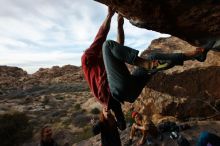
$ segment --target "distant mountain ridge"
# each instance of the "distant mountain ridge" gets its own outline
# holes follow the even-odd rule
[[[56,66],[55,66],[51,68],[41,68],[36,72],[32,74],[27,74],[27,72],[17,67],[4,66],[0,66],[0,90],[1,94],[15,90],[24,90],[30,88],[34,86],[47,85],[51,84],[64,83],[68,84],[69,83],[73,83],[80,82],[84,81],[83,75],[80,67],[75,66],[71,65],[66,65],[62,67]]]

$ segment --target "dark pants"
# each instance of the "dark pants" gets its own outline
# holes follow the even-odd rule
[[[136,68],[131,74],[129,71],[125,63],[131,64],[133,65],[135,60],[138,56],[139,51],[122,45],[114,41],[108,40],[103,45],[103,57],[108,80],[110,89],[112,95],[117,101],[122,102],[126,101],[132,103],[135,101],[145,86],[146,82],[149,80],[152,75],[146,70],[142,68]],[[170,61],[172,66],[178,65],[182,65],[184,60],[184,55],[181,53],[164,54],[160,53],[153,53],[149,55],[146,59],[151,60],[157,60]]]
[[[217,135],[207,132],[202,132],[200,135],[197,145],[198,146],[208,146],[206,145],[211,144],[210,146],[220,146],[220,137],[217,136]]]

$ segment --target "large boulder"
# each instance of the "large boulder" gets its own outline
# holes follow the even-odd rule
[[[143,90],[143,91],[139,100],[142,100],[150,113],[161,113],[165,115],[169,115],[176,116],[184,119],[190,117],[208,117],[219,113],[220,109],[220,56],[220,52],[216,52],[210,51],[205,62],[191,61],[186,61],[184,66],[178,66],[163,72],[158,73],[152,77],[150,81]],[[174,52],[186,52],[182,50],[190,51],[190,50],[196,49],[190,45],[186,42],[179,39],[175,37],[170,37],[168,38],[162,38],[152,41],[152,42],[148,50],[145,51],[141,54],[144,56],[153,51]],[[139,102],[135,103],[140,106]]]
[[[145,28],[149,30],[153,30],[158,32],[170,34],[173,36],[176,36],[192,44],[197,45],[203,45],[204,43],[212,38],[220,37],[220,4],[218,0],[152,0],[95,0],[112,7],[116,9],[116,11],[120,12],[126,18],[135,26]]]
[[[16,88],[21,88],[22,86],[22,81],[23,79],[28,77],[28,76],[27,72],[23,70],[20,68],[16,67],[4,66],[0,66],[0,97],[4,92],[5,94],[6,90],[12,90]]]

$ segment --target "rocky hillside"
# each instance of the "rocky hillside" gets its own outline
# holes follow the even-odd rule
[[[23,84],[22,79],[28,76],[27,72],[26,72],[21,69],[17,67],[10,67],[4,66],[0,66],[0,95],[6,94],[7,90],[12,90],[16,88],[22,84]]]
[[[146,86],[142,93],[140,98],[145,104],[152,113],[162,113],[162,114],[175,116],[179,118],[186,119],[190,117],[201,117],[212,116],[220,112],[220,107],[220,56],[219,52],[210,51],[208,54],[207,59],[203,64],[197,61],[188,61],[184,63],[184,66],[178,66],[163,72],[156,74],[150,81]],[[186,42],[174,37],[167,38],[161,38],[153,41],[148,50],[141,55],[147,55],[148,52],[156,51],[165,52],[184,52],[189,51],[195,49]],[[215,117],[219,119],[219,116]]]
[[[165,0],[167,1],[161,0],[154,0],[156,1],[148,0],[94,0],[103,3],[114,8],[119,12],[126,18],[135,26],[145,28],[149,30],[153,30],[158,32],[170,34],[173,36],[176,36],[193,44],[199,45],[211,38],[220,38],[220,26],[219,28],[220,22],[220,2],[217,0]]]
[[[19,68],[15,67],[0,66],[0,72],[1,70],[0,79],[1,77],[0,86],[0,93],[5,96],[9,94],[15,93],[18,94],[22,92],[22,91],[31,90],[37,89],[37,87],[42,86],[40,87],[51,85],[55,86],[57,84],[75,84],[80,83],[84,81],[82,72],[80,67],[78,67],[70,65],[68,65],[61,67],[55,66],[50,69],[48,68],[43,68],[39,69],[36,73],[32,74],[26,74],[28,73]]]
[[[100,106],[93,97],[83,77],[80,67],[69,65],[61,67],[56,66],[51,68],[41,69],[35,73],[30,75],[21,69],[16,67],[0,66],[0,92],[1,90],[0,99],[0,121],[5,114],[12,114],[19,112],[28,116],[30,125],[33,129],[33,134],[32,138],[24,143],[24,146],[37,146],[40,138],[40,131],[42,127],[49,124],[52,128],[54,132],[54,136],[56,140],[61,146],[65,145],[71,145],[84,139],[91,137],[91,132],[89,122],[92,117],[97,119]],[[21,139],[19,140],[15,137],[14,141],[21,141]],[[4,129],[4,125],[0,125],[0,127]],[[0,140],[5,142],[5,138]],[[18,119],[22,119],[22,117],[18,117]],[[21,121],[19,125],[23,125]],[[22,135],[17,137],[22,138]],[[15,134],[16,130],[12,133]],[[25,127],[29,127],[27,124]],[[7,144],[2,146],[8,146]]]

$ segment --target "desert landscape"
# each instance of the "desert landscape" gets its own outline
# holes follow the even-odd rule
[[[97,119],[102,106],[96,100],[90,91],[82,73],[81,67],[70,65],[66,65],[62,67],[55,66],[51,68],[40,69],[36,72],[32,74],[27,74],[27,72],[18,67],[0,66],[0,109],[1,121],[12,120],[12,123],[0,124],[2,129],[7,129],[20,120],[20,125],[13,129],[15,131],[6,131],[2,132],[2,137],[6,134],[15,135],[13,142],[25,146],[34,146],[39,143],[40,135],[40,129],[45,125],[50,125],[53,130],[54,137],[58,144],[62,146],[91,146],[100,146],[100,135],[93,137],[91,130],[91,126],[90,121],[92,118]],[[219,76],[220,70],[220,56],[219,52],[209,51],[208,58],[205,63],[199,63],[195,61],[189,61],[182,66],[173,68],[164,72],[159,73],[153,77],[143,90],[140,96],[136,102],[132,104],[124,103],[123,108],[129,126],[129,110],[132,105],[137,111],[144,107],[145,109],[143,112],[152,116],[159,114],[162,115],[153,119],[156,125],[162,121],[170,120],[179,124],[186,123],[190,124],[191,128],[181,133],[194,145],[200,132],[206,130],[220,135],[220,117],[219,112],[220,104],[219,100],[220,96],[219,91],[220,80]],[[148,50],[143,52],[142,55],[146,55],[149,50],[156,51],[154,48],[162,48],[166,52],[178,50],[181,51],[196,49],[180,39],[173,37],[168,38],[162,38],[152,41],[151,45]],[[162,141],[155,139],[155,143],[162,145],[176,145],[175,141],[169,138],[169,133],[164,133],[164,140]],[[120,132],[122,143],[125,143],[129,136],[130,126],[124,131]],[[6,143],[10,144],[10,140],[0,140]],[[12,115],[11,119],[4,115]],[[23,136],[16,136],[22,132]],[[128,67],[132,70],[131,66]]]

